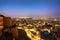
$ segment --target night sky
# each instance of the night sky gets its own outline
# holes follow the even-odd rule
[[[59,8],[60,4],[60,1],[58,0],[19,0],[21,1],[17,0],[12,0],[14,1],[10,0],[0,0],[0,14],[2,14],[6,16],[17,17],[22,17],[23,15],[23,17],[27,16],[32,17],[45,17],[43,16],[48,17],[59,17],[60,15],[60,6]]]

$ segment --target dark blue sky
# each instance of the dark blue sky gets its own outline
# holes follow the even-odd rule
[[[60,6],[59,8],[60,4],[60,1],[58,0],[23,0],[17,1],[19,0],[12,0],[14,1],[10,0],[11,1],[7,0],[0,0],[0,10],[1,14],[3,14],[7,16],[16,17],[27,16],[34,17],[32,16],[37,17],[39,17],[44,16],[49,17],[53,16],[51,17],[56,17],[60,16]]]

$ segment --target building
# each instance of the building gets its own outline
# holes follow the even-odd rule
[[[11,17],[5,17],[4,20],[4,26],[7,27],[12,27],[13,23],[12,25],[12,21]]]
[[[4,16],[2,15],[0,15],[0,29],[3,29],[4,27]]]

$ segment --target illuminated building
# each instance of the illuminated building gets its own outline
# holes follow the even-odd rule
[[[4,25],[4,22],[3,24],[4,20],[4,16],[2,15],[0,15],[0,29],[3,29]]]

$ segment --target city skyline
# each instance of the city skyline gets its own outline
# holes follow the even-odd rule
[[[27,16],[32,17],[39,17],[43,16],[50,17],[59,17],[60,15],[60,10],[59,12],[60,8],[59,10],[60,6],[59,8],[60,4],[59,2],[60,2],[59,0],[39,0],[41,1],[37,0],[34,1],[30,0],[25,1],[27,0],[20,1],[22,0],[19,1],[15,0],[11,1],[5,0],[1,0],[0,3],[0,13],[6,16],[17,17],[23,17]]]

